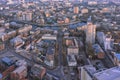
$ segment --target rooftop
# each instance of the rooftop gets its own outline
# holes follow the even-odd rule
[[[68,58],[67,59],[71,62],[76,62],[75,56],[73,55],[69,55],[67,56]]]
[[[0,75],[0,79],[3,77],[1,73]]]
[[[92,78],[93,76],[93,74],[96,73],[96,68],[91,65],[88,65],[84,66],[84,68],[88,73]]]
[[[19,67],[14,71],[12,72],[17,73],[18,73],[18,74],[24,71],[26,68],[25,66],[21,66]]]
[[[99,52],[103,52],[102,48],[97,44],[95,44],[94,43],[93,48],[96,54],[101,53]]]
[[[94,74],[95,78],[98,80],[120,80],[120,67],[114,67],[109,69],[108,69]]]
[[[34,75],[38,75],[42,73],[43,71],[44,69],[45,71],[45,68],[39,65],[35,64],[31,69],[32,74]]]
[[[54,54],[54,50],[55,52],[54,48],[50,47],[48,47],[47,52],[48,55],[50,55]]]
[[[10,58],[6,57],[5,57],[1,59],[3,60],[2,61],[8,65],[11,65],[12,64],[12,60]]]
[[[120,53],[115,53],[115,57],[120,61]]]

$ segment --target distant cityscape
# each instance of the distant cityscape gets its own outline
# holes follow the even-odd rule
[[[0,0],[0,80],[120,80],[120,0]]]

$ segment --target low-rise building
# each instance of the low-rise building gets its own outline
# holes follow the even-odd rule
[[[24,60],[19,60],[16,62],[16,66],[27,66],[27,62]]]
[[[11,31],[7,33],[8,35],[8,37],[9,39],[14,37],[18,34],[17,33],[16,31]]]
[[[3,77],[1,73],[0,75],[0,80],[2,80],[2,76]]]
[[[105,70],[102,71],[94,74],[94,80],[120,80],[120,67],[115,67]]]
[[[51,47],[50,46],[47,50],[46,56],[46,60],[45,63],[50,66],[54,66],[54,64],[55,60],[54,62],[55,49]]]
[[[2,61],[5,65],[10,66],[14,63],[13,62],[9,57],[4,57],[3,56]]]
[[[40,65],[35,64],[31,69],[31,76],[33,79],[37,78],[41,80],[41,78],[42,80],[46,72],[46,69]]]
[[[77,62],[75,58],[75,55],[67,55],[67,58],[68,66],[74,67],[72,66],[77,66]]]
[[[73,54],[74,55],[78,55],[79,51],[78,43],[76,38],[70,37],[66,38],[65,39],[65,43],[67,47],[67,54],[69,55]]]
[[[81,76],[80,80],[93,80],[93,75],[96,71],[96,69],[91,65],[87,65],[85,66],[80,68],[80,72],[81,71],[79,74],[81,75],[80,78]]]
[[[43,41],[44,39],[51,40],[57,40],[57,36],[56,35],[46,34],[42,36]]]
[[[32,25],[26,25],[23,27],[18,29],[18,32],[19,34],[29,32],[31,29],[32,31]]]
[[[32,12],[28,11],[22,12],[23,11],[19,11],[17,15],[17,19],[19,20],[30,21],[32,20]]]
[[[1,42],[0,43],[0,51],[5,49],[5,44]]]
[[[27,75],[27,67],[25,66],[21,66],[19,67],[12,72],[11,75],[11,79],[14,80],[19,80],[24,79]]]
[[[81,73],[80,72],[81,76],[81,79],[79,80],[119,80],[120,78],[120,67],[118,66],[107,69],[104,68],[99,70],[95,70],[97,69],[91,65],[86,65],[86,66],[79,68]]]
[[[95,54],[95,56],[96,54],[99,59],[103,59],[105,56],[105,54],[103,50],[98,44],[94,44],[93,47],[93,49]]]
[[[104,32],[97,32],[96,36],[97,34],[97,39],[100,44],[103,45],[105,40],[105,36]]]
[[[23,46],[25,42],[19,37],[16,37],[12,39],[11,38],[10,42],[13,47],[14,45],[14,48],[18,49],[22,46]]]
[[[83,8],[81,11],[82,14],[84,14],[88,13],[88,9],[87,8]]]
[[[8,34],[6,33],[0,33],[0,40],[4,41],[8,40]]]
[[[0,28],[0,33],[1,33],[5,32],[5,28],[1,27]]]

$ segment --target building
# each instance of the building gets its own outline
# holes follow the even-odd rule
[[[57,40],[57,36],[56,35],[46,34],[42,36],[43,41],[44,39],[49,40]]]
[[[23,20],[26,21],[31,21],[32,19],[32,12],[28,11],[23,12],[19,11],[17,14],[17,19],[21,21]]]
[[[105,35],[105,37],[104,46],[105,50],[112,50],[111,43],[112,39],[112,35],[108,33],[108,34]]]
[[[1,41],[5,41],[8,40],[8,34],[6,33],[0,33],[0,39]]]
[[[82,3],[84,1],[82,0],[78,0]]]
[[[20,5],[21,4],[24,4],[25,2],[25,0],[19,0]]]
[[[69,18],[65,18],[64,22],[67,23],[71,22],[70,21],[70,19]]]
[[[15,63],[16,65],[17,66],[27,66],[27,62],[24,60],[19,60]]]
[[[50,66],[54,66],[54,64],[55,60],[54,62],[55,49],[51,47],[50,46],[47,50],[46,56],[46,60],[45,63]]]
[[[80,7],[76,6],[74,8],[74,13],[77,14],[79,13],[79,8]]]
[[[18,29],[18,34],[30,32],[28,31],[32,30],[32,25],[27,25],[27,24],[23,27]]]
[[[115,67],[105,70],[102,71],[94,74],[94,80],[120,80],[120,67],[116,66],[118,67]]]
[[[11,31],[7,33],[8,37],[8,39],[15,37],[17,34],[17,32],[15,31]]]
[[[1,42],[0,43],[0,51],[5,49],[5,44]]]
[[[5,28],[1,27],[0,28],[0,33],[4,33],[5,32]]]
[[[79,69],[81,73],[80,72],[81,76],[80,75],[81,79],[79,80],[120,80],[120,67],[118,66],[107,69],[104,69],[104,68],[100,70],[96,70],[96,68],[91,65],[88,65],[84,66],[80,68]]]
[[[95,42],[96,30],[96,25],[92,24],[91,19],[91,15],[88,19],[88,22],[86,26],[86,43],[89,44],[89,43],[94,44]]]
[[[0,80],[2,80],[2,76],[3,77],[1,73],[0,75]]]
[[[82,14],[84,14],[88,13],[88,9],[87,8],[83,8],[81,11]]]
[[[79,51],[78,42],[76,38],[72,37],[67,37],[69,38],[65,38],[65,44],[67,47],[67,55],[72,55],[70,54],[74,55],[78,55]]]
[[[67,58],[68,66],[72,67],[77,66],[77,62],[75,58],[75,55],[67,55]]]
[[[99,4],[95,1],[88,1],[88,5],[96,5]]]
[[[97,32],[97,38],[98,42],[102,45],[104,45],[105,37],[105,36],[104,32]]]
[[[7,0],[7,4],[21,4],[25,3],[25,0]]]
[[[92,46],[95,54],[95,56],[96,54],[99,59],[103,59],[105,56],[105,54],[101,47],[97,44],[95,44]]]
[[[12,39],[11,38],[10,42],[12,46],[16,49],[18,49],[24,45],[25,43],[20,37],[16,37]]]
[[[2,60],[2,62],[8,66],[10,66],[14,63],[13,62],[9,57],[3,57]]]
[[[21,66],[19,67],[12,72],[11,75],[11,80],[19,80],[24,79],[27,75],[27,67],[25,66]]]
[[[116,52],[113,52],[113,56],[114,64],[118,66],[120,66],[120,53]]]
[[[49,11],[46,11],[45,14],[46,17],[50,17],[51,15]]]
[[[7,4],[13,4],[13,0],[6,0],[8,1]]]
[[[81,80],[93,80],[93,75],[96,71],[96,69],[91,65],[87,65],[85,66],[80,68],[81,73],[78,74],[81,74],[80,79]]]
[[[110,13],[110,9],[108,8],[103,8],[101,12],[104,13]]]
[[[8,78],[9,75],[13,70],[14,72],[15,66],[13,65],[9,67],[3,72],[2,73],[2,80],[5,80],[3,79]]]
[[[43,67],[39,65],[35,64],[31,69],[31,76],[33,79],[37,78],[41,80],[41,78],[42,80],[46,72],[46,69]]]

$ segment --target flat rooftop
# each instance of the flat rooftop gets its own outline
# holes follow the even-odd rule
[[[108,69],[94,74],[94,76],[96,79],[97,80],[120,80],[120,67],[115,67]]]

